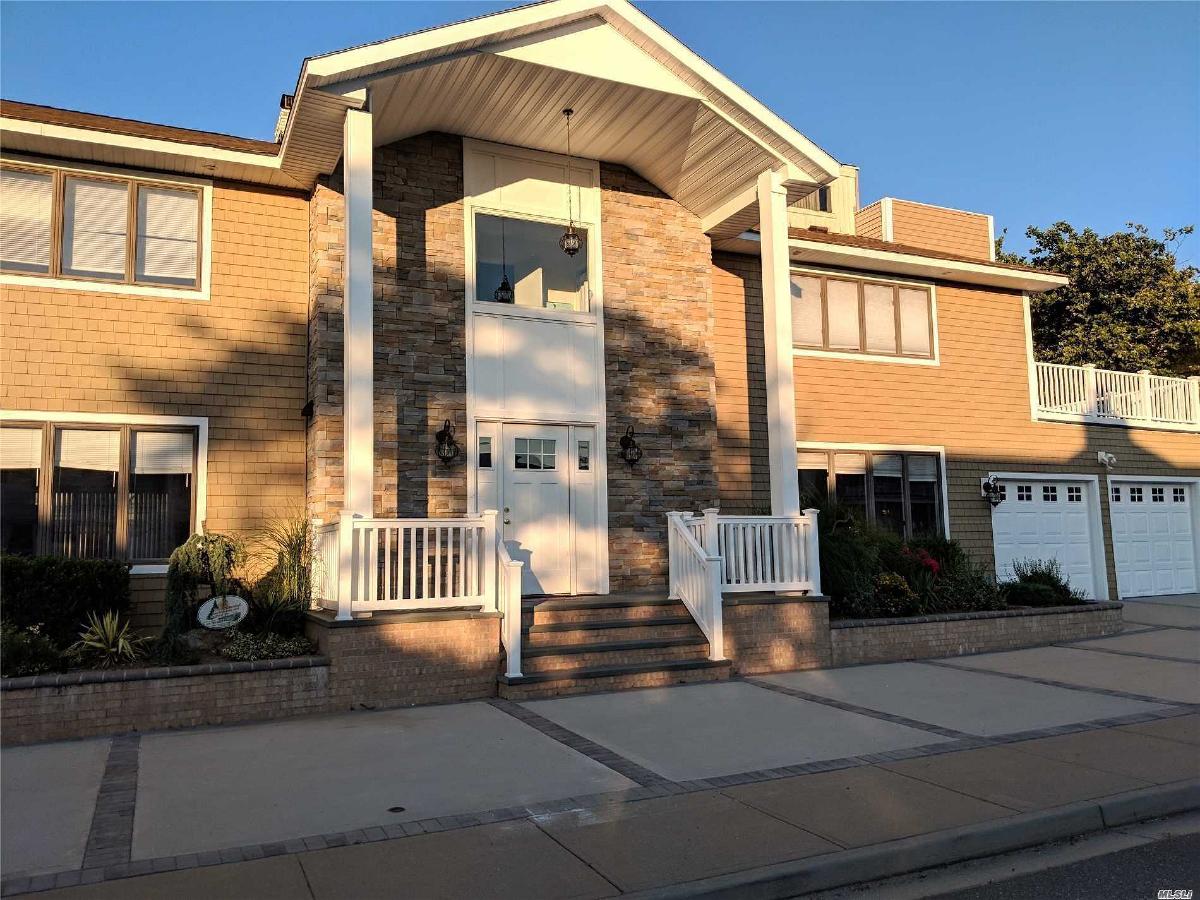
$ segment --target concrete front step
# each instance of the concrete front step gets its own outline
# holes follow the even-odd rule
[[[523,647],[571,644],[586,644],[609,641],[642,640],[681,637],[704,637],[702,632],[691,616],[664,616],[655,618],[620,621],[570,622],[535,625],[527,629],[523,637]]]
[[[707,659],[710,646],[704,637],[687,636],[644,640],[611,641],[600,643],[550,645],[524,648],[522,656],[522,670],[526,675],[551,671],[603,667],[617,665],[637,665],[655,663],[669,663],[690,660]]]
[[[730,674],[731,663],[727,660],[717,661],[704,659],[667,663],[656,663],[561,670],[531,674],[525,673],[521,678],[510,679],[502,675],[499,679],[499,696],[514,700],[524,700],[628,689],[727,680]]]

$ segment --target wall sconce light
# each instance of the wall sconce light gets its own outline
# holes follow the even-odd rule
[[[632,466],[642,458],[643,453],[634,436],[634,430],[631,424],[627,429],[625,434],[620,439],[621,455],[625,462]]]
[[[445,420],[443,428],[436,433],[436,454],[444,463],[449,464],[460,454],[460,448],[454,438],[454,427],[450,420]]]
[[[981,496],[988,501],[990,505],[994,508],[1000,505],[1006,498],[1006,492],[1004,486],[999,483],[998,479],[994,476],[990,476],[981,479]]]

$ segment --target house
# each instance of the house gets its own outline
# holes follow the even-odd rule
[[[1058,557],[1074,584],[1099,600],[1196,591],[1200,541],[1200,381],[1038,363],[1030,339],[1029,296],[1065,284],[1064,276],[995,261],[991,216],[889,197],[860,208],[857,168],[840,163],[623,0],[554,0],[305,60],[271,143],[4,100],[0,110],[0,348],[3,550],[126,558],[133,566],[139,625],[161,622],[166,556],[194,530],[249,532],[287,510],[306,508],[319,522],[315,636],[363,698],[435,671],[407,701],[486,694],[505,649],[501,687],[513,696],[713,677],[828,662],[815,521],[800,497],[825,491],[896,531],[949,534],[1003,577],[1020,557]],[[365,676],[366,645],[395,655],[385,677]]]

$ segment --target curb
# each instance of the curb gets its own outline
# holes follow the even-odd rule
[[[1152,787],[1012,817],[864,847],[623,895],[623,900],[681,900],[685,898],[711,898],[715,900],[786,898],[911,873],[919,870],[1017,850],[1148,819],[1200,809],[1200,779]]]

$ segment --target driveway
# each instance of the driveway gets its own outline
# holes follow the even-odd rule
[[[1200,720],[1190,704],[1200,703],[1199,626],[1137,622],[1119,636],[1061,646],[941,660],[790,673],[726,682],[516,703],[504,700],[329,716],[7,749],[2,752],[5,892],[92,880],[349,847],[369,866],[376,841],[407,836],[487,832],[514,852],[545,855],[565,884],[597,864],[609,879],[582,891],[595,894],[669,883],[681,874],[747,868],[791,848],[799,855],[817,853],[1095,796],[1200,776]],[[706,830],[708,822],[729,822],[756,839],[733,854]],[[1195,605],[1143,603],[1137,610],[1169,609],[1200,612]]]

